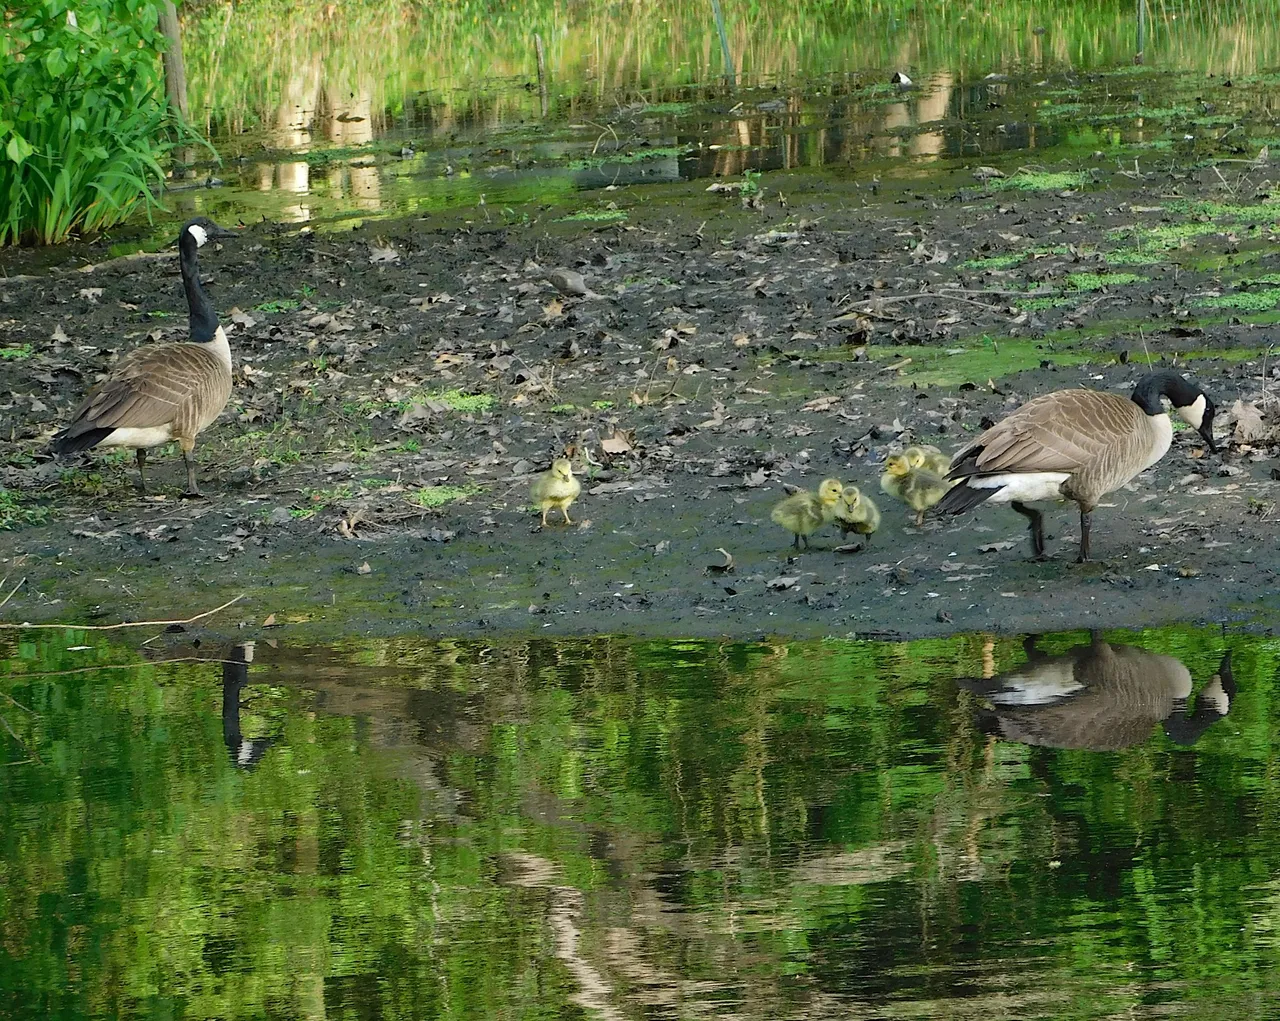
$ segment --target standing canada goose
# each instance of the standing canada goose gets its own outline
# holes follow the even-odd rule
[[[806,491],[797,492],[777,504],[771,511],[771,520],[793,533],[795,549],[800,550],[802,538],[807,549],[809,543],[808,536],[834,519],[843,488],[838,479],[824,479],[820,485],[817,494]]]
[[[145,492],[144,468],[147,449],[177,439],[187,468],[187,497],[200,497],[191,454],[197,436],[222,413],[232,390],[232,364],[229,343],[201,283],[197,251],[211,237],[232,237],[237,235],[202,217],[186,223],[179,236],[180,268],[189,309],[189,342],[143,345],[121,359],[104,379],[89,392],[66,427],[53,438],[53,450],[61,456],[96,447],[135,448],[140,490]]]
[[[561,510],[565,524],[573,524],[568,514],[568,508],[577,498],[581,491],[581,484],[573,474],[571,461],[566,458],[560,458],[555,460],[549,470],[537,476],[531,486],[531,496],[535,506],[541,511],[543,527],[548,527],[547,514],[553,507]]]
[[[1107,643],[1095,631],[1089,644],[1075,647],[1061,655],[1047,656],[1037,651],[1032,637],[1025,643],[1029,659],[1025,665],[990,679],[973,678],[959,679],[958,685],[979,695],[987,705],[977,713],[983,729],[1006,739],[1047,747],[1112,751],[1127,748],[1146,740],[1159,723],[1173,742],[1192,745],[1208,727],[1226,717],[1237,689],[1231,669],[1231,650],[1226,651],[1216,673],[1197,695],[1194,713],[1187,709],[1194,683],[1191,673],[1179,659],[1133,647]]]
[[[1028,519],[1035,558],[1045,555],[1042,512],[1026,505],[1033,502],[1071,500],[1079,505],[1081,533],[1078,563],[1090,557],[1090,515],[1100,499],[1157,462],[1170,448],[1173,426],[1160,400],[1166,397],[1182,418],[1199,431],[1211,451],[1217,451],[1212,432],[1215,404],[1199,387],[1170,370],[1142,376],[1129,399],[1117,394],[1086,390],[1059,391],[1033,399],[988,430],[954,456],[947,479],[960,480],[937,505],[941,513],[960,514],[986,501],[1005,503]]]

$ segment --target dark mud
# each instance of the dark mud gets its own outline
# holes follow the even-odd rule
[[[174,259],[149,258],[0,285],[0,435],[5,436],[2,575],[8,621],[109,620],[186,616],[247,592],[230,618],[298,625],[314,633],[630,633],[660,635],[924,635],[985,628],[1022,632],[1193,621],[1271,622],[1277,567],[1268,354],[1280,267],[1266,166],[1188,170],[1129,165],[1122,171],[1089,166],[1026,191],[956,171],[941,191],[799,173],[767,174],[761,196],[707,194],[699,184],[612,192],[623,219],[559,219],[581,208],[548,208],[528,224],[442,217],[391,222],[341,235],[317,235],[262,223],[203,259],[210,292],[231,333],[238,364],[233,404],[196,447],[207,501],[181,502],[182,461],[173,453],[153,457],[151,498],[135,494],[132,458],[116,455],[60,464],[45,453],[49,436],[100,372],[135,343],[185,336],[185,312]],[[1077,519],[1069,507],[1051,515],[1051,562],[1030,564],[1023,519],[1003,508],[914,528],[903,508],[883,498],[884,524],[868,550],[842,554],[834,530],[797,558],[767,513],[787,484],[809,486],[832,474],[876,494],[884,454],[916,439],[950,449],[1031,395],[1067,387],[1125,388],[1151,363],[1190,371],[1226,413],[1219,426],[1223,455],[1209,455],[1192,431],[1179,432],[1168,456],[1095,514],[1094,565],[1074,566]],[[531,475],[568,448],[585,480],[573,527],[539,528],[526,498]],[[579,268],[598,297],[560,297],[538,274],[559,265]],[[733,573],[712,573],[721,548],[733,556]],[[22,255],[8,255],[7,272],[23,273]]]

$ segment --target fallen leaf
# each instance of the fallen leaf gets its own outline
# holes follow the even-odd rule
[[[1003,540],[982,545],[978,547],[979,552],[996,552],[1015,548],[1019,542],[1012,540]]]
[[[394,247],[371,244],[369,248],[369,262],[372,264],[390,264],[400,261],[400,254]]]
[[[1233,437],[1237,442],[1244,443],[1251,442],[1262,437],[1265,433],[1260,411],[1255,403],[1238,400],[1232,406],[1229,413],[1234,423]]]
[[[728,551],[722,548],[717,548],[716,552],[720,552],[726,561],[722,564],[709,564],[706,568],[706,573],[711,574],[725,574],[734,573],[735,569],[733,557]]]
[[[55,328],[51,336],[51,341],[63,343],[69,342],[69,338],[59,323]]]
[[[367,575],[372,573],[372,569],[368,563],[369,562],[362,562],[355,572],[360,575]]]
[[[92,304],[96,304],[98,300],[104,292],[102,287],[93,287],[91,288],[83,288],[79,290],[78,295],[81,298],[86,300]]]
[[[623,454],[631,452],[633,448],[625,436],[615,435],[604,439],[600,443],[600,448],[604,453],[614,455]]]
[[[777,576],[766,583],[768,588],[775,591],[783,591],[795,587],[800,580],[798,576]]]
[[[713,404],[713,417],[696,424],[697,429],[707,429],[719,427],[724,424],[725,420],[723,403],[716,400]]]
[[[263,628],[276,626],[276,615],[271,612],[263,621],[261,625]]]
[[[544,314],[549,318],[556,318],[563,315],[563,305],[558,299],[552,299],[543,308]]]
[[[571,297],[584,297],[592,293],[586,283],[582,274],[576,271],[562,268],[549,271],[544,278],[562,294]]]

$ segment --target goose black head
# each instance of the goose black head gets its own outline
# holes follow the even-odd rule
[[[194,218],[186,223],[181,230],[176,242],[180,247],[186,239],[190,238],[198,248],[202,246],[211,238],[227,238],[239,236],[236,231],[224,228],[215,223],[206,217],[200,216]]]
[[[1213,437],[1212,429],[1216,408],[1212,400],[1198,385],[1171,371],[1149,373],[1141,379],[1135,387],[1132,398],[1148,415],[1164,414],[1161,398],[1167,398],[1179,417],[1196,429],[1205,441],[1211,452],[1216,453],[1218,449]]]

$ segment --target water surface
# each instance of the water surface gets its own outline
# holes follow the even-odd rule
[[[0,646],[0,776],[0,1013],[6,1017],[303,1018],[647,1017],[822,1018],[1253,1017],[1269,1010],[1276,986],[1280,825],[1273,695],[1279,646],[1274,639],[1210,629],[1046,636],[1035,643],[978,635],[914,642],[638,642],[611,638],[500,643],[398,639],[291,648],[286,631],[250,647],[104,641],[83,632],[36,631]]]
[[[460,210],[480,222],[526,222],[546,215],[617,214],[638,201],[665,201],[662,185],[749,170],[872,177],[902,175],[946,185],[955,169],[1007,161],[1089,159],[1095,151],[1110,161],[1172,151],[1184,158],[1232,158],[1280,138],[1274,94],[1280,51],[1270,0],[1150,3],[1140,28],[1133,0],[1058,0],[1034,5],[803,0],[799,3],[724,1],[727,49],[722,49],[709,4],[463,0],[443,4],[250,1],[199,5],[184,16],[193,118],[211,139],[222,163],[197,150],[166,200],[175,217],[201,211],[226,220],[267,218],[331,229],[382,216]],[[889,80],[894,72],[906,72],[916,87],[899,90]],[[213,176],[221,183],[211,190],[193,187]],[[539,74],[536,41],[543,43],[543,72]]]

